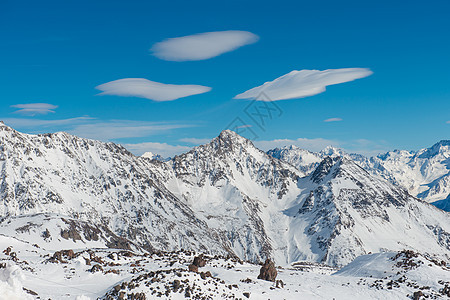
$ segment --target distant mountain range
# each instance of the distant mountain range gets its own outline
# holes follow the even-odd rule
[[[281,266],[300,260],[320,262],[340,267],[369,252],[400,251],[406,248],[446,259],[450,258],[450,214],[408,194],[407,189],[425,199],[438,200],[448,187],[444,171],[448,164],[448,143],[443,142],[427,150],[395,156],[395,152],[374,158],[345,154],[331,147],[317,154],[293,147],[273,150],[266,153],[258,149],[248,140],[231,131],[224,131],[209,143],[166,161],[162,160],[135,156],[119,145],[80,138],[64,133],[29,135],[18,132],[0,123],[0,194],[2,201],[0,207],[0,234],[11,236],[15,232],[21,236],[40,234],[39,241],[41,247],[57,248],[59,243],[71,240],[80,248],[102,245],[114,248],[143,248],[151,251],[185,249],[214,254],[228,255],[255,262],[271,257]],[[402,178],[412,177],[402,173],[398,161],[416,163],[404,172],[424,171],[414,175],[415,182],[432,180],[427,189],[406,187]]]
[[[428,148],[422,149],[418,151],[394,150],[377,156],[368,158],[357,154],[349,154],[337,148],[329,147],[320,152],[315,153],[292,146],[270,150],[267,154],[289,163],[299,169],[309,173],[319,164],[321,160],[327,156],[335,157],[342,156],[354,161],[366,170],[372,175],[381,177],[395,184],[405,188],[412,195],[427,202],[431,203],[444,210],[450,211],[450,140],[443,140]]]

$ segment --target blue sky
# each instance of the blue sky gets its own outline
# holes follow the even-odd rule
[[[450,136],[450,42],[448,35],[450,28],[450,1],[437,1],[236,1],[17,1],[7,0],[0,3],[0,31],[2,38],[0,50],[0,82],[2,93],[0,117],[5,123],[22,132],[35,133],[66,131],[80,136],[121,143],[137,154],[147,151],[158,152],[165,156],[181,152],[218,135],[222,130],[239,123],[244,136],[254,139],[256,145],[265,149],[290,144],[316,151],[330,144],[355,152],[370,154],[395,149],[418,150]],[[234,97],[295,70],[338,70],[350,68],[359,74],[370,69],[372,73],[326,87],[326,91],[309,96],[308,81],[298,77],[305,73],[292,74],[295,78],[284,85],[302,97],[265,103],[274,107],[272,118],[264,119],[264,126],[246,113],[264,102]],[[218,34],[199,37],[225,53],[219,54],[195,41],[193,48],[182,43],[189,40],[177,40],[172,49],[179,58],[168,57],[167,43],[161,44],[162,52],[158,54],[154,45],[167,39],[211,32],[215,33],[234,31],[230,36]],[[159,100],[127,96],[124,88],[129,92],[129,84],[149,84],[145,82],[115,80],[138,78],[174,86],[157,86],[157,93],[149,96]],[[286,95],[286,89],[265,89],[267,95]],[[161,100],[173,96],[173,91],[192,95],[169,101]],[[99,95],[98,85],[108,90],[110,95]],[[196,61],[185,58],[197,54]],[[314,82],[320,87],[322,77]]]

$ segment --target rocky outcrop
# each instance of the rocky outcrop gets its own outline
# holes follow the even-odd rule
[[[277,275],[277,271],[274,262],[269,259],[266,259],[265,263],[263,265],[260,270],[260,275],[259,273],[258,279],[260,279],[268,281],[275,282]]]
[[[204,267],[206,265],[206,261],[201,253],[200,255],[195,257],[192,264],[198,267]]]
[[[71,250],[64,250],[56,251],[50,260],[52,262],[67,263],[67,259],[68,260],[75,258],[76,256],[73,250],[69,249]]]

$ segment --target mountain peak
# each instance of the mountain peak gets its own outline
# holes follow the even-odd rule
[[[235,132],[231,130],[223,130],[218,137],[217,137],[211,141],[211,144],[218,148],[222,148],[231,149],[236,148],[233,146],[240,145],[242,146],[247,145],[253,145],[249,140],[241,136]]]
[[[441,140],[441,141],[435,144],[431,147],[427,149],[423,149],[425,150],[421,153],[419,152],[420,155],[418,156],[421,158],[429,158],[433,156],[435,156],[443,151],[447,151],[450,150],[450,140]]]
[[[0,121],[0,132],[3,132],[5,134],[21,134],[21,133],[17,131],[13,128],[4,123],[4,121]]]
[[[307,151],[309,150],[299,148],[298,146],[294,145],[290,145],[288,146],[284,146],[280,148],[275,148],[281,150],[285,149],[290,150],[302,150]]]
[[[317,167],[313,173],[312,172],[311,178],[314,182],[319,183],[329,174],[330,174],[334,166],[341,162],[342,158],[340,157],[334,157],[326,156],[322,161]]]
[[[12,128],[5,124],[4,121],[0,120],[0,128],[4,129],[5,131],[5,129],[10,130],[12,130]]]
[[[164,158],[161,155],[150,152],[146,152],[140,156],[143,158],[147,158],[151,160],[164,161],[168,160]]]
[[[223,139],[226,138],[238,138],[245,139],[245,138],[241,136],[234,131],[227,129],[220,132],[219,137]]]
[[[344,176],[353,176],[357,174],[361,175],[365,177],[370,175],[362,168],[350,158],[343,156],[326,156],[322,161],[317,167],[311,175],[311,180],[317,183],[322,183],[326,177],[328,180],[336,178],[338,176],[342,176],[342,174],[347,174]]]
[[[320,150],[320,154],[328,156],[333,156],[331,157],[340,156],[345,156],[346,154],[347,153],[340,148],[337,148],[333,146],[328,146],[321,151]]]
[[[151,152],[145,152],[145,153],[141,155],[141,157],[153,159],[155,156],[155,154]]]
[[[437,143],[432,147],[439,146],[450,146],[450,140],[441,140],[441,141]]]

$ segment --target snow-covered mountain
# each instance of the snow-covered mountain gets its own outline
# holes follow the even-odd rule
[[[359,255],[371,252],[378,252],[388,249],[398,251],[407,248],[416,249],[422,253],[441,253],[447,258],[449,254],[450,236],[449,232],[450,220],[448,214],[427,203],[410,196],[405,190],[389,182],[371,175],[350,159],[339,157],[332,158],[326,157],[311,175],[299,181],[299,186],[305,187],[295,204],[284,212],[291,217],[288,236],[287,240],[296,241],[301,252],[297,252],[294,246],[289,254],[299,260],[312,260],[319,261],[332,265],[342,265],[349,262]],[[304,244],[308,244],[309,252],[304,250]]]
[[[371,175],[347,158],[325,156],[321,162],[311,160],[318,167],[301,170],[258,149],[248,140],[231,131],[224,131],[209,143],[166,161],[151,160],[133,155],[118,145],[83,139],[64,133],[37,135],[22,134],[2,124],[0,128],[0,190],[1,200],[0,213],[2,217],[0,232],[14,232],[26,225],[28,230],[24,236],[48,227],[53,236],[68,230],[66,220],[77,220],[82,222],[74,225],[82,240],[74,240],[82,249],[89,240],[83,230],[85,221],[95,227],[104,228],[100,241],[105,247],[114,243],[114,236],[126,238],[138,247],[149,249],[170,250],[186,249],[214,254],[229,254],[246,260],[259,261],[271,256],[279,264],[284,265],[300,260],[306,260],[338,265],[347,264],[361,254],[388,250],[395,251],[407,248],[444,257],[450,257],[450,219],[446,213],[411,196],[404,190],[383,179]],[[50,221],[34,215],[52,214]],[[331,148],[326,153],[335,152]]]
[[[352,159],[374,176],[379,176],[397,185],[404,187],[412,195],[427,202],[432,203],[443,210],[450,211],[450,140],[444,140],[428,148],[417,151],[395,150],[373,157],[368,158],[357,154],[349,154],[339,149],[332,147],[328,147],[320,152],[316,153],[301,149],[295,146],[291,146],[269,150],[268,154],[291,164],[300,170],[307,173],[311,173],[324,157],[329,156],[333,157],[340,156]]]
[[[443,140],[429,148],[422,149],[416,152],[412,151],[396,150],[367,159],[362,159],[359,161],[361,165],[372,173],[382,176],[387,179],[406,188],[411,194],[430,203],[434,203],[439,207],[443,209],[450,209],[450,203],[448,201],[450,194],[450,140]]]
[[[208,144],[199,146],[184,154],[175,157],[169,162],[155,165],[152,171],[159,176],[159,181],[165,183],[165,187],[196,212],[196,216],[230,243],[231,250],[241,258],[256,261],[263,261],[266,257],[275,255],[280,262],[286,263],[285,250],[286,217],[281,211],[288,203],[294,201],[301,191],[297,185],[299,178],[305,175],[292,166],[270,156],[258,149],[248,140],[227,129]]]
[[[0,214],[5,224],[9,217],[49,213],[89,222],[98,227],[105,226],[119,236],[132,240],[140,246],[150,249],[172,249],[185,248],[226,253],[220,239],[208,228],[206,223],[198,219],[192,209],[167,190],[151,171],[150,160],[135,156],[119,145],[79,138],[65,133],[34,135],[22,134],[0,123]]]
[[[298,172],[290,165],[273,158],[254,147],[251,142],[231,131],[225,131],[210,143],[196,148],[175,158],[167,164],[160,181],[166,183],[166,188],[185,201],[209,227],[217,230],[230,241],[232,250],[240,257],[251,260],[261,260],[268,255],[272,256],[281,264],[302,260],[318,261],[334,265],[344,265],[359,255],[384,249],[401,250],[406,246],[423,252],[427,251],[448,255],[450,224],[447,214],[410,196],[407,192],[380,178],[373,177],[349,159],[340,159],[339,151],[331,148],[321,153],[325,158],[309,176],[304,178],[305,172]],[[423,242],[417,242],[418,234],[424,237]],[[324,155],[336,152],[333,159]],[[410,210],[418,212],[410,217]],[[432,251],[429,245],[437,245]],[[443,236],[435,232],[444,232]]]
[[[145,152],[145,153],[141,155],[141,157],[150,159],[151,160],[155,160],[162,161],[169,160],[164,158],[161,155],[152,153],[153,152]]]
[[[324,157],[321,153],[317,153],[306,150],[293,145],[281,148],[276,148],[268,151],[267,154],[282,161],[287,162],[306,174],[310,174],[320,163]]]
[[[328,146],[319,152],[313,152],[298,147],[294,145],[278,148],[272,149],[266,152],[271,156],[288,163],[292,165],[303,172],[308,175],[314,171],[317,166],[321,163],[324,158],[329,157],[333,158],[336,157],[343,157],[357,161],[363,160],[364,156],[357,154],[350,154],[341,149],[332,146]]]

